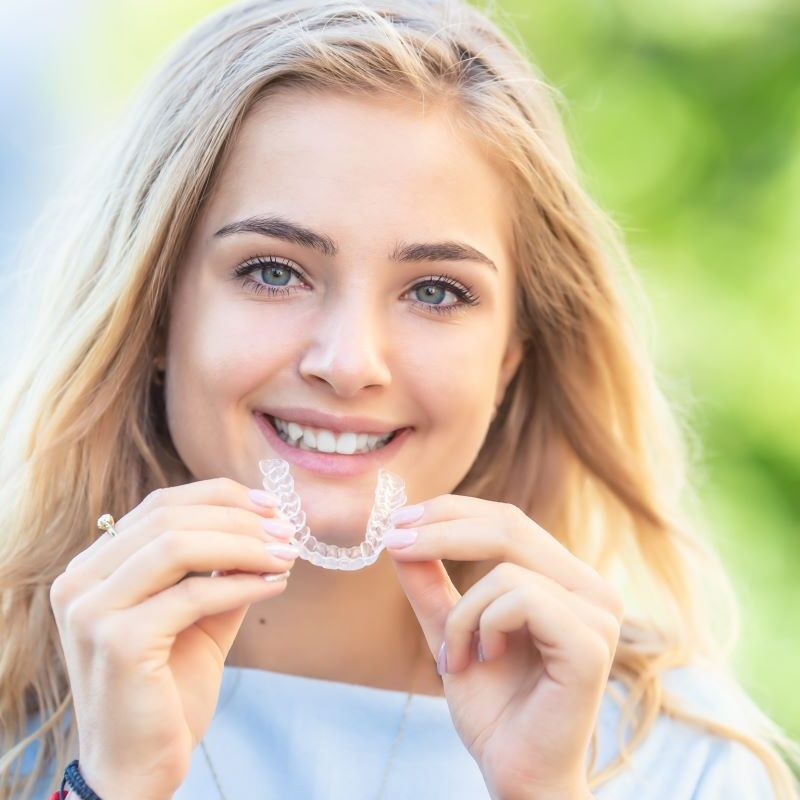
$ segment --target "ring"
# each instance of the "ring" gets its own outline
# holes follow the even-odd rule
[[[117,535],[114,518],[111,514],[103,514],[98,518],[97,523],[98,528],[107,532],[113,537]]]

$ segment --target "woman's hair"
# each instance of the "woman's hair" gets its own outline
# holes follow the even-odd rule
[[[517,282],[516,325],[525,353],[471,470],[454,492],[516,504],[574,553],[624,590],[626,614],[611,674],[628,689],[619,732],[621,757],[597,772],[597,733],[592,738],[589,781],[594,788],[622,770],[661,712],[748,746],[764,761],[779,798],[793,797],[792,774],[778,750],[800,763],[798,748],[735,682],[729,660],[738,632],[737,599],[713,548],[688,522],[683,435],[655,381],[653,368],[625,308],[644,303],[617,227],[583,190],[557,110],[558,95],[536,73],[519,42],[490,19],[495,9],[476,9],[462,0],[252,0],[228,5],[197,24],[159,63],[97,161],[72,176],[68,190],[47,207],[18,249],[18,261],[41,296],[27,313],[30,331],[0,394],[0,633],[0,781],[27,794],[50,762],[65,763],[78,749],[66,664],[49,600],[50,585],[73,557],[94,541],[93,520],[108,509],[130,509],[154,488],[192,480],[170,441],[153,361],[165,331],[173,281],[186,241],[250,109],[279,89],[407,96],[448,107],[454,120],[502,164],[513,203],[513,263]],[[690,712],[661,682],[669,668],[700,663],[727,677],[744,713],[740,727]],[[34,739],[41,745],[26,782],[11,768]],[[450,561],[447,566],[462,593],[480,575]],[[37,726],[26,736],[28,715],[38,715]],[[622,726],[634,724],[627,741]]]

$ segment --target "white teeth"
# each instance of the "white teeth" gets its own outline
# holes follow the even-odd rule
[[[322,430],[318,432],[316,447],[322,452],[331,453],[336,451],[336,436],[331,432],[326,430]]]
[[[377,449],[385,444],[392,437],[393,433],[385,434],[381,436],[364,433],[346,432],[338,434],[328,430],[310,428],[291,421],[286,421],[272,417],[276,428],[290,444],[305,450],[314,450],[326,453],[336,453],[350,455],[359,452],[367,452]]]
[[[350,432],[340,434],[336,441],[336,452],[342,454],[352,454],[355,452],[357,440],[357,434]]]

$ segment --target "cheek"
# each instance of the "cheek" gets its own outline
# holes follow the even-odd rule
[[[198,394],[198,401],[214,403],[219,400],[240,399],[260,386],[279,368],[286,357],[292,337],[284,318],[267,315],[256,303],[234,302],[218,299],[214,302],[196,303],[196,313],[176,318],[174,363],[177,380]]]
[[[482,446],[491,421],[497,375],[502,355],[499,348],[498,337],[489,327],[481,325],[469,330],[452,327],[439,333],[434,346],[416,347],[408,351],[409,364],[405,374],[411,392],[415,393],[421,407],[425,409],[427,421],[423,484],[409,487],[418,499],[452,491],[467,474]]]
[[[435,411],[440,425],[444,423],[457,427],[464,425],[465,416],[472,416],[488,406],[491,411],[494,395],[495,378],[499,369],[500,354],[496,345],[496,337],[488,326],[466,325],[462,328],[452,328],[440,331],[434,339],[429,338],[422,345],[409,350],[409,375],[414,375],[419,388],[429,400],[430,404]]]

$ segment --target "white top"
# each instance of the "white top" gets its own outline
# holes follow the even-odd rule
[[[405,692],[225,665],[220,694],[215,713],[203,740],[227,800],[248,800],[255,797],[273,800],[376,800],[393,740],[397,733],[407,696]],[[745,746],[662,716],[633,756],[633,766],[593,791],[596,800],[775,800],[764,765]],[[405,730],[395,751],[384,794],[385,800],[489,800],[479,767],[463,745],[451,721],[446,698],[414,694],[408,707]],[[696,667],[670,671],[664,677],[666,687],[681,694],[693,706],[721,721],[736,721],[737,711],[719,678]],[[174,800],[222,800],[201,746],[194,749],[187,778],[174,795]],[[619,707],[615,696],[607,689],[598,718],[599,769],[615,756]],[[24,772],[33,764],[34,747],[25,752]],[[615,680],[609,684],[622,692],[624,687]],[[46,800],[44,787],[34,798]]]

